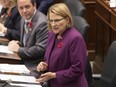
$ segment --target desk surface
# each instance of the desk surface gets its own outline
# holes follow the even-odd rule
[[[6,63],[15,64],[20,63],[20,61],[19,57],[16,53],[12,54],[4,53],[0,53],[0,63]]]
[[[30,76],[26,76],[26,75],[11,75],[11,74],[0,74],[1,81],[0,81],[0,87],[9,87],[9,86],[11,87],[43,87],[41,86],[42,85],[35,81],[36,79],[34,76],[31,76],[31,75]],[[7,83],[7,85],[6,86],[1,86],[4,85],[5,83]],[[10,86],[11,84],[12,86]],[[8,84],[8,83],[10,83]],[[10,84],[10,85],[9,85]],[[7,86],[8,85],[8,86]]]
[[[5,42],[9,42],[10,41],[6,38],[2,37],[0,37],[0,42],[3,42],[1,41]]]
[[[9,63],[13,64],[11,63],[15,64],[20,63],[20,60],[18,55],[17,54],[17,53],[12,54],[6,53],[1,53],[0,51],[0,63]],[[7,44],[8,44],[9,40],[5,38],[1,37],[0,38],[0,44],[4,44],[2,45]]]
[[[13,85],[7,84],[5,87],[44,87],[40,85],[35,85],[35,86],[32,84],[19,84]],[[6,83],[0,82],[0,87],[4,87],[3,85]],[[14,84],[13,82],[12,84]],[[16,86],[16,85],[17,85],[18,86]],[[20,85],[21,86],[19,86],[19,85]],[[24,86],[22,86],[22,85],[23,85]]]

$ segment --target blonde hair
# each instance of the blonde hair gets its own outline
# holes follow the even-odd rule
[[[49,8],[47,15],[48,20],[49,20],[50,14],[51,12],[57,15],[61,16],[65,18],[68,17],[69,19],[69,23],[67,24],[67,28],[72,27],[73,26],[73,22],[71,14],[67,6],[63,3],[59,3],[55,4]],[[51,26],[49,22],[48,23],[48,27],[51,31]]]
[[[9,0],[9,2],[11,6],[15,6],[16,4],[16,0]],[[1,3],[2,0],[0,0]],[[9,7],[8,5],[7,7]]]
[[[16,0],[9,0],[9,1],[14,7],[16,4]]]

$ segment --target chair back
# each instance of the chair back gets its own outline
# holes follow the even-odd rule
[[[87,22],[83,17],[79,16],[73,16],[74,27],[80,32],[83,37],[86,43],[87,35],[87,34],[90,28],[89,24]],[[89,87],[92,87],[93,86],[93,82],[92,71],[90,63],[88,58],[87,57],[87,62],[85,70],[85,74]]]
[[[115,84],[116,80],[116,41],[113,41],[109,49],[104,62],[103,70],[101,74],[100,82],[100,86],[98,87],[116,87],[116,82]]]
[[[84,17],[85,15],[85,11],[86,9],[83,3],[79,0],[65,0],[64,2],[68,7],[72,14],[72,16],[79,16]]]

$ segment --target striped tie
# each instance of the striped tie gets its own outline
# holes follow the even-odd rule
[[[24,46],[26,46],[27,41],[29,37],[29,35],[28,26],[29,22],[26,22],[25,25],[25,31],[23,39]]]

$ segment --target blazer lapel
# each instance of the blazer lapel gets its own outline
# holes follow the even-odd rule
[[[25,23],[23,19],[21,21],[21,35],[20,40],[22,47],[23,45],[24,47],[23,42],[24,30],[24,23]]]
[[[38,17],[38,12],[36,12],[34,16],[34,18],[33,16],[31,23],[32,21],[32,29],[34,29],[34,25],[35,26],[39,16]]]
[[[32,26],[30,31],[29,29],[27,41],[25,42],[27,42],[26,45],[27,46],[29,39],[30,35],[31,37],[32,31],[33,33],[36,28],[34,27],[36,24],[38,17],[37,11],[31,21],[32,22]]]
[[[50,49],[48,50],[47,51],[47,55],[48,53],[47,58],[48,56],[48,62],[51,55],[51,51],[52,51],[55,44],[55,40],[56,36],[55,33],[49,40],[49,44],[48,42],[49,45],[47,49]]]

